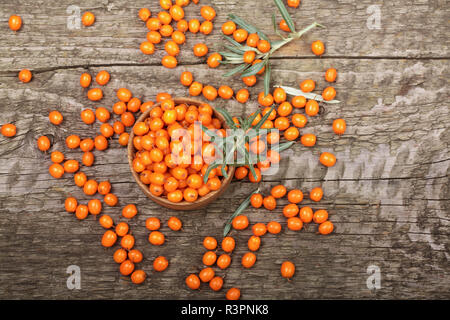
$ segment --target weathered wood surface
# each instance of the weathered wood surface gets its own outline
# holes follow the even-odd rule
[[[318,146],[310,150],[297,145],[284,157],[279,173],[264,178],[264,190],[278,182],[307,191],[319,184],[325,189],[325,199],[312,207],[328,209],[337,230],[330,236],[319,236],[312,225],[299,233],[285,230],[278,236],[265,236],[254,268],[246,270],[239,266],[250,230],[232,234],[238,241],[231,268],[217,274],[225,275],[225,288],[240,287],[243,299],[368,298],[450,298],[449,242],[450,196],[449,184],[450,144],[448,33],[449,9],[445,1],[381,1],[381,30],[370,30],[366,27],[368,1],[304,1],[299,10],[290,10],[298,24],[306,25],[315,20],[328,26],[327,30],[317,30],[305,37],[306,41],[291,43],[273,58],[273,83],[294,86],[302,79],[313,76],[323,88],[322,73],[331,65],[340,71],[336,86],[341,105],[325,107],[303,132],[315,132],[319,138]],[[64,139],[70,132],[91,138],[98,132],[99,124],[88,126],[79,121],[79,113],[84,107],[111,106],[115,100],[115,89],[125,86],[145,100],[153,100],[157,92],[167,91],[180,97],[187,93],[177,80],[181,71],[190,70],[201,81],[217,85],[228,83],[235,89],[242,87],[239,79],[225,80],[219,76],[224,70],[212,71],[190,53],[192,45],[203,40],[203,36],[190,37],[180,57],[181,65],[174,71],[159,67],[161,52],[146,58],[136,49],[145,37],[145,27],[136,18],[137,9],[147,5],[154,13],[158,10],[156,2],[140,1],[83,1],[82,11],[89,9],[97,14],[97,23],[90,29],[68,30],[66,9],[72,1],[59,1],[57,6],[48,1],[14,1],[0,4],[3,31],[0,36],[0,122],[14,122],[19,130],[14,139],[0,138],[0,298],[57,298],[222,299],[225,291],[215,293],[205,286],[200,292],[192,292],[184,286],[186,274],[199,270],[203,253],[201,242],[205,235],[221,236],[224,222],[255,185],[236,181],[220,200],[199,212],[171,212],[147,200],[132,179],[126,159],[126,151],[113,141],[106,152],[95,152],[95,167],[81,169],[99,180],[110,180],[121,206],[104,210],[120,222],[120,207],[135,202],[140,212],[130,223],[139,248],[146,258],[141,266],[151,277],[143,286],[136,286],[120,275],[112,257],[113,250],[105,250],[99,245],[103,230],[92,217],[80,222],[64,211],[64,198],[70,195],[88,201],[69,176],[57,181],[48,175],[49,158],[35,148],[35,137],[45,134],[53,137],[54,149],[63,150],[68,158],[80,159],[81,153],[65,150]],[[213,51],[220,48],[219,26],[230,12],[249,14],[245,17],[270,33],[270,13],[274,7],[271,1],[202,1],[215,5],[218,13],[215,31],[206,41]],[[182,233],[170,232],[166,225],[162,229],[169,241],[159,249],[148,244],[144,222],[148,216],[158,216],[165,222],[174,213],[185,223]],[[108,70],[113,77],[100,104],[90,102],[78,84],[79,75],[87,70],[93,74],[102,69]],[[259,83],[251,91],[253,100],[248,104],[214,102],[237,115],[251,113],[258,107],[254,99],[263,86]],[[279,207],[275,212],[248,209],[247,213],[252,222],[276,220],[286,226]],[[68,265],[81,266],[82,290],[67,290]],[[368,265],[377,265],[381,271],[381,289],[369,290],[366,285]],[[296,277],[290,282],[280,280],[279,266],[287,258],[297,265]],[[328,53],[321,60],[311,56],[308,45],[315,38],[324,39]],[[24,17],[24,29],[16,35],[7,30],[5,23],[12,12]],[[335,167],[326,169],[318,164],[318,155],[325,150],[334,150],[339,161]],[[168,256],[171,265],[163,274],[152,274],[151,262],[158,255]],[[331,133],[331,121],[339,116],[347,120],[348,132],[340,138]],[[34,70],[34,79],[29,85],[17,82],[17,71],[24,67]],[[48,111],[59,109],[65,117],[63,125],[56,127],[48,123]],[[192,5],[186,10],[189,18],[200,8]],[[254,10],[255,2],[266,9]]]

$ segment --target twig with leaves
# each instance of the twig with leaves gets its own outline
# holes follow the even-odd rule
[[[276,5],[289,28],[290,32],[286,38],[278,31],[276,21],[275,14],[272,15],[272,20],[275,33],[282,38],[281,40],[273,41],[268,38],[262,31],[240,18],[232,14],[228,15],[229,19],[251,34],[257,34],[260,38],[269,42],[271,46],[269,51],[264,53],[254,47],[242,44],[227,36],[223,37],[232,45],[224,45],[228,51],[219,52],[224,58],[221,64],[237,64],[237,66],[225,74],[224,77],[229,77],[239,73],[242,78],[255,75],[261,71],[265,66],[264,81],[264,91],[266,96],[269,92],[270,88],[270,81],[271,71],[269,59],[273,53],[293,40],[298,39],[304,34],[316,27],[324,27],[316,22],[315,22],[300,31],[296,31],[294,23],[287,10],[282,0],[274,0]],[[251,65],[244,62],[243,54],[248,51],[255,51],[255,58],[262,61]]]

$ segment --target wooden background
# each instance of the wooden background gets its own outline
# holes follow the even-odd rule
[[[146,27],[137,17],[138,8],[147,7],[153,12],[160,11],[158,1],[87,0],[83,1],[13,0],[0,3],[0,123],[14,122],[19,130],[14,139],[0,138],[0,298],[125,299],[224,299],[225,289],[235,286],[241,288],[242,299],[391,298],[450,299],[449,236],[450,203],[449,188],[450,143],[449,86],[449,29],[450,7],[447,0],[384,1],[304,0],[298,10],[289,9],[298,28],[317,21],[327,26],[278,51],[272,59],[272,83],[294,86],[306,78],[318,79],[318,88],[324,88],[323,73],[328,67],[335,67],[339,73],[336,85],[341,105],[324,107],[302,132],[318,134],[318,145],[311,150],[298,145],[286,154],[276,175],[264,177],[263,187],[266,193],[272,185],[281,183],[307,191],[321,185],[325,192],[324,200],[312,208],[327,208],[336,228],[331,236],[316,235],[316,226],[310,225],[300,232],[287,231],[281,211],[246,210],[251,222],[281,221],[284,229],[280,235],[265,235],[254,268],[245,271],[239,264],[250,230],[232,234],[238,242],[231,267],[217,273],[225,277],[224,291],[214,292],[204,285],[198,293],[188,290],[184,284],[185,275],[199,270],[204,250],[201,243],[204,236],[221,236],[224,222],[255,186],[247,182],[234,182],[224,196],[206,209],[195,212],[171,212],[149,201],[133,181],[126,158],[126,151],[114,140],[106,152],[95,152],[95,167],[81,169],[98,180],[110,180],[120,200],[120,207],[103,210],[119,222],[123,204],[136,203],[140,214],[129,223],[146,260],[139,266],[151,274],[144,285],[137,286],[118,273],[118,266],[112,259],[113,250],[101,248],[100,239],[104,231],[92,216],[81,222],[64,211],[64,199],[71,195],[85,202],[89,199],[75,186],[71,174],[57,181],[48,175],[49,157],[36,149],[36,137],[48,134],[54,142],[53,150],[63,150],[68,158],[81,159],[81,153],[66,150],[63,139],[72,132],[84,138],[96,135],[100,125],[86,126],[78,115],[84,107],[113,106],[116,90],[124,85],[144,100],[154,100],[156,92],[167,91],[180,97],[188,92],[178,81],[180,72],[191,70],[198,81],[215,85],[228,84],[236,90],[243,86],[239,78],[227,80],[220,77],[227,69],[212,70],[192,54],[193,44],[205,41],[213,53],[222,47],[220,27],[228,13],[236,13],[272,35],[271,14],[277,11],[272,1],[200,0],[200,4],[211,4],[217,11],[214,32],[208,37],[190,34],[179,58],[180,64],[174,71],[160,67],[162,49],[152,56],[144,56],[138,49],[146,34]],[[149,245],[144,225],[147,217],[158,216],[165,222],[174,214],[184,222],[184,231],[176,233],[162,227],[168,241],[160,248]],[[111,73],[111,81],[105,89],[105,98],[99,103],[91,103],[78,83],[80,74],[87,71],[94,74],[103,68]],[[97,18],[95,26],[71,30],[67,28],[70,4],[94,12]],[[260,80],[247,105],[217,99],[213,104],[225,107],[235,115],[249,114],[257,109],[256,94],[263,89]],[[81,290],[67,290],[68,265],[78,265],[81,269]],[[369,265],[379,266],[381,273],[381,289],[371,291],[366,284]],[[283,260],[293,260],[297,268],[295,277],[289,282],[280,277],[279,268]],[[334,168],[326,169],[317,162],[322,151],[334,151],[339,160]],[[159,254],[170,259],[170,266],[164,273],[152,274],[152,261]],[[348,129],[343,137],[332,134],[331,124],[337,116],[347,119]],[[7,20],[12,13],[22,15],[24,27],[16,35],[8,29]],[[308,45],[318,38],[326,43],[326,53],[321,59],[312,55]],[[381,12],[380,29],[370,29],[371,5],[377,5]],[[48,123],[48,112],[54,109],[61,111],[65,120],[59,128]],[[17,73],[22,68],[32,69],[34,80],[26,85],[18,81]],[[187,18],[199,17],[200,6],[191,4],[186,10]]]

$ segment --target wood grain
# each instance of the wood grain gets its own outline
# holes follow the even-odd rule
[[[272,185],[282,182],[290,187],[298,187],[306,193],[320,184],[326,195],[318,205],[305,199],[303,204],[327,209],[336,228],[331,236],[319,236],[315,225],[308,225],[300,233],[287,230],[281,203],[275,211],[247,209],[250,222],[280,221],[283,227],[281,234],[264,236],[255,267],[246,271],[239,265],[251,231],[231,232],[238,242],[230,268],[216,273],[225,276],[224,290],[234,286],[241,288],[242,299],[378,298],[450,299],[449,237],[450,205],[449,53],[447,40],[449,11],[444,1],[381,1],[381,30],[369,30],[366,25],[368,7],[373,1],[305,1],[298,10],[289,9],[298,25],[306,25],[315,20],[326,25],[327,29],[314,31],[302,41],[294,42],[279,51],[273,59],[272,83],[293,86],[306,78],[316,79],[318,88],[324,88],[323,73],[330,66],[339,71],[336,87],[341,105],[323,107],[319,116],[312,119],[302,133],[315,133],[319,138],[317,147],[310,149],[297,145],[286,153],[276,174],[264,177],[262,187],[266,194]],[[200,1],[214,5],[218,14],[213,34],[207,38],[201,35],[189,38],[180,57],[181,66],[172,71],[159,66],[162,51],[150,57],[143,56],[137,48],[146,35],[145,27],[136,17],[137,9],[148,5],[152,12],[158,12],[157,2],[83,1],[82,11],[89,9],[97,15],[97,23],[91,28],[68,30],[66,8],[73,2],[26,1],[0,5],[0,19],[5,30],[0,35],[0,123],[14,122],[19,132],[13,139],[0,138],[0,295],[2,299],[44,298],[81,299],[224,299],[224,291],[214,292],[205,286],[198,292],[189,291],[184,284],[185,276],[200,269],[204,250],[201,244],[204,236],[221,237],[224,223],[239,204],[257,186],[247,182],[235,182],[219,200],[197,212],[174,212],[154,204],[139,190],[130,173],[125,150],[114,139],[106,152],[95,151],[95,166],[81,170],[100,181],[109,180],[121,203],[115,208],[105,208],[104,212],[121,222],[121,208],[128,203],[136,204],[140,213],[129,222],[138,247],[146,257],[139,267],[151,274],[144,285],[136,286],[118,273],[118,266],[112,259],[113,250],[101,248],[100,239],[104,231],[92,216],[81,222],[64,211],[64,199],[71,194],[84,202],[90,200],[74,184],[70,174],[57,181],[48,175],[49,157],[35,147],[36,137],[45,134],[52,138],[54,150],[62,150],[68,158],[81,159],[81,153],[65,149],[64,138],[72,133],[92,138],[99,133],[99,123],[89,126],[80,121],[79,112],[86,107],[113,106],[116,89],[126,87],[143,100],[154,100],[157,92],[167,91],[176,96],[187,96],[187,91],[178,81],[181,71],[190,70],[198,81],[218,86],[226,83],[236,90],[242,87],[241,80],[221,78],[226,69],[211,70],[189,50],[195,42],[206,41],[212,52],[220,48],[219,26],[230,12],[237,13],[271,34],[270,14],[275,8],[270,0],[258,1],[263,10],[255,10],[253,1]],[[104,89],[105,97],[100,103],[92,103],[78,84],[80,73],[87,71],[93,74],[103,69],[111,72],[111,82]],[[257,109],[256,95],[263,89],[261,80],[251,91],[251,101],[245,105],[232,101],[215,100],[214,105],[227,108],[233,115],[247,115]],[[160,248],[149,244],[145,221],[148,216],[159,216],[164,223],[162,230],[169,241]],[[81,290],[68,290],[66,268],[73,264],[81,267]],[[369,290],[366,285],[368,265],[378,265],[381,270],[381,290]],[[282,281],[278,269],[284,260],[292,260],[298,269],[292,281]],[[24,18],[24,29],[15,35],[7,29],[6,20],[14,12]],[[315,38],[323,39],[327,47],[327,54],[321,59],[312,56],[308,47]],[[333,151],[339,160],[334,168],[326,169],[317,162],[322,151]],[[347,133],[340,138],[332,133],[331,122],[339,116],[347,120]],[[170,259],[170,267],[163,273],[152,273],[152,262],[160,254]],[[16,72],[24,66],[33,70],[34,80],[27,84],[19,83]],[[66,119],[59,128],[48,123],[48,111],[58,109]],[[184,222],[182,232],[169,231],[166,219],[175,214]],[[189,18],[198,15],[199,7],[191,4],[186,11]]]

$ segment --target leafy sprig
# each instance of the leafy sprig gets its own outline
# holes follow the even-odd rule
[[[229,19],[251,34],[255,33],[262,39],[270,42],[271,48],[268,52],[264,53],[255,48],[242,44],[227,36],[223,37],[232,45],[224,45],[227,51],[219,52],[224,58],[220,63],[225,64],[231,64],[238,65],[228,72],[224,74],[224,77],[229,77],[238,74],[243,78],[258,74],[265,66],[264,83],[264,91],[265,95],[269,94],[271,71],[269,60],[273,53],[280,48],[293,40],[300,38],[302,35],[316,27],[324,27],[315,22],[300,31],[296,31],[294,23],[285,6],[282,0],[273,0],[283,18],[286,22],[290,30],[290,32],[287,37],[282,36],[277,27],[275,14],[272,15],[272,20],[274,31],[282,40],[274,41],[270,40],[269,37],[256,27],[239,17],[233,14],[228,15]],[[262,61],[252,65],[244,62],[243,55],[245,52],[251,50],[256,52],[255,58]]]

